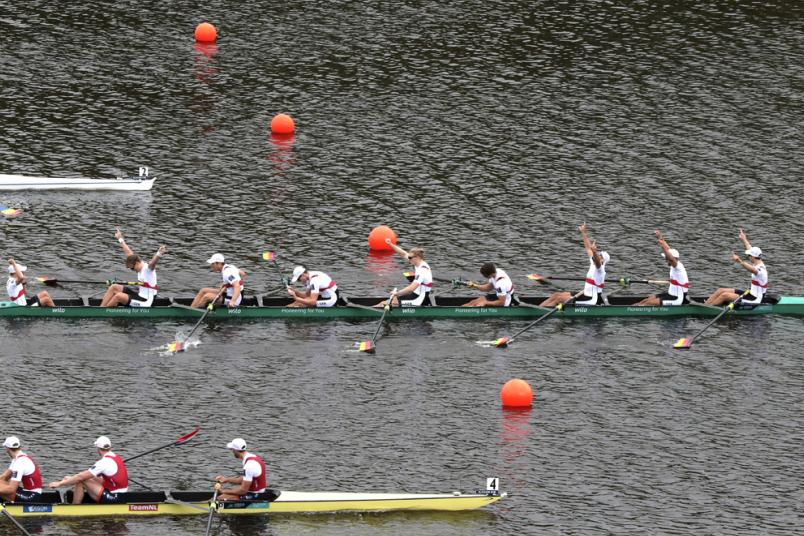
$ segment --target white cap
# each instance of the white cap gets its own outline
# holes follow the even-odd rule
[[[15,449],[20,448],[21,443],[18,437],[14,436],[10,436],[5,439],[3,446],[4,448]]]
[[[745,254],[751,256],[751,257],[760,258],[762,255],[762,250],[758,247],[754,246],[745,251]]]
[[[244,439],[240,438],[234,438],[231,442],[227,444],[226,448],[229,449],[239,451],[246,451],[246,443]]]
[[[109,438],[105,436],[99,436],[95,441],[93,445],[97,448],[107,450],[111,448],[111,442]]]
[[[225,259],[223,255],[219,253],[214,253],[207,261],[208,264],[217,263],[224,263]]]
[[[24,264],[16,263],[17,266],[21,272],[25,272],[27,270],[27,266],[23,265]],[[7,269],[9,274],[11,274],[15,273],[15,270],[13,265],[9,265]]]
[[[307,269],[303,266],[299,265],[294,268],[292,275],[291,282],[294,283],[297,281],[306,270]]]
[[[604,252],[600,252],[600,256],[601,256],[603,260],[603,264],[608,264],[609,260],[610,260],[610,256],[607,251],[602,251]]]
[[[670,248],[669,251],[671,256],[677,259],[680,257],[678,250]],[[665,254],[663,252],[661,257],[666,258]]]

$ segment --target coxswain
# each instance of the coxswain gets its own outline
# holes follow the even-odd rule
[[[110,285],[102,299],[100,307],[113,307],[122,306],[143,308],[151,306],[158,291],[156,265],[166,251],[166,245],[161,245],[150,261],[146,264],[133,251],[126,242],[121,231],[117,230],[115,235],[125,255],[125,267],[137,273],[137,279],[138,285],[133,287],[116,284]]]
[[[633,305],[640,306],[675,306],[689,303],[688,293],[689,287],[689,281],[685,267],[679,260],[679,254],[678,250],[670,248],[668,244],[663,238],[660,230],[656,230],[655,235],[659,245],[662,249],[662,256],[666,261],[670,269],[668,291],[648,297]]]
[[[101,457],[91,468],[70,476],[66,476],[60,481],[52,482],[47,486],[51,489],[73,485],[73,504],[81,504],[86,493],[96,502],[104,504],[121,502],[124,498],[118,494],[128,492],[128,475],[124,462],[118,455],[111,451],[111,442],[107,436],[99,436],[94,443],[97,454]]]
[[[0,475],[0,498],[4,502],[16,502],[20,503],[31,502],[37,502],[41,499],[42,487],[42,478],[39,468],[32,458],[21,450],[21,444],[19,438],[11,436],[5,439],[3,446],[12,461],[8,469]]]
[[[578,228],[582,236],[585,249],[590,260],[590,264],[585,280],[583,295],[574,301],[575,306],[591,306],[602,304],[603,300],[602,294],[605,284],[606,266],[610,259],[609,254],[605,251],[599,252],[596,243],[589,239],[585,223]],[[574,296],[570,292],[560,291],[553,294],[541,303],[540,307],[554,307],[569,300]]]
[[[219,253],[214,253],[207,261],[212,271],[221,273],[223,283],[220,288],[202,288],[198,293],[192,302],[191,307],[198,308],[202,308],[206,306],[218,296],[222,296],[222,303],[229,308],[235,308],[239,306],[242,300],[244,283],[243,277],[247,274],[242,270],[232,264],[227,264],[223,255]]]
[[[295,300],[288,307],[332,307],[336,305],[339,297],[338,288],[335,282],[326,273],[319,271],[310,271],[303,266],[296,266],[292,274],[291,283],[299,282],[305,285],[304,290],[296,290],[288,286],[288,294]]]
[[[748,261],[744,260],[733,251],[731,259],[752,274],[749,291],[747,295],[742,298],[741,303],[746,304],[758,304],[762,302],[768,287],[768,273],[764,263],[762,250],[758,247],[751,245],[744,231],[740,228],[739,237],[745,247],[745,251]],[[733,302],[743,294],[744,290],[732,288],[718,288],[704,303],[712,305],[724,305]]]
[[[218,495],[218,500],[256,500],[271,499],[273,494],[266,489],[267,475],[265,464],[261,458],[255,454],[248,452],[245,440],[241,438],[235,438],[225,446],[232,452],[233,456],[242,461],[243,476],[235,476],[229,477],[221,475],[216,477],[215,481],[221,484],[235,484],[237,488],[222,488]]]
[[[19,306],[29,306],[34,307],[38,306],[49,307],[54,307],[53,300],[47,291],[41,291],[28,302],[26,296],[25,287],[27,283],[27,278],[23,275],[27,268],[25,265],[19,264],[12,258],[10,257],[8,269],[9,277],[7,283],[7,292],[9,297],[9,301]]]
[[[468,307],[507,307],[513,304],[516,305],[514,293],[514,286],[512,281],[504,270],[497,268],[492,262],[486,262],[480,267],[480,272],[483,277],[487,278],[487,282],[481,284],[471,281],[467,283],[467,286],[490,294],[473,299],[462,306]]]
[[[392,243],[390,239],[386,238],[385,242],[397,253],[407,259],[414,267],[414,275],[411,283],[393,294],[391,298],[391,304],[398,307],[400,304],[404,307],[415,306],[426,306],[433,305],[431,298],[431,293],[433,285],[433,277],[429,264],[424,261],[424,250],[418,247],[412,248],[409,252],[398,246]],[[374,306],[377,307],[383,307],[389,303],[387,299]]]

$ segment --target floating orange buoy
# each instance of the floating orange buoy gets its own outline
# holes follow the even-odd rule
[[[390,239],[392,244],[397,244],[397,238],[395,232],[387,226],[382,225],[372,229],[368,236],[368,240],[369,248],[374,251],[392,251],[392,249],[385,241],[386,239]]]
[[[215,26],[206,22],[198,24],[195,30],[195,40],[200,43],[215,43],[217,36],[217,32]]]
[[[532,407],[533,394],[532,389],[528,383],[520,379],[512,379],[505,383],[501,390],[500,395],[503,407]]]
[[[293,134],[295,130],[295,124],[293,119],[288,114],[281,113],[275,116],[274,116],[271,122],[271,131],[275,134],[285,134],[283,135]]]

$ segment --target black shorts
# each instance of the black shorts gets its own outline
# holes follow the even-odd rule
[[[249,492],[241,496],[240,495],[240,500],[262,500],[271,501],[276,498],[276,494],[271,491],[266,489],[265,491],[259,493]]]
[[[24,490],[17,488],[15,495],[15,502],[22,503],[33,503],[40,502],[41,498],[41,493],[37,492]]]
[[[752,294],[750,293],[743,297],[742,298],[741,302],[746,301],[751,301],[756,299],[756,297]],[[734,289],[735,293],[741,296],[745,291],[745,289]],[[763,302],[764,300],[764,295],[763,297]]]
[[[124,497],[125,494],[117,493],[112,493],[104,489],[98,499],[96,503],[103,504],[115,504],[124,502],[125,498]]]
[[[403,301],[412,301],[420,297],[415,293],[408,293],[410,294],[396,296],[400,303]],[[431,298],[431,293],[427,292],[420,306],[432,306],[433,304]]]
[[[38,295],[35,296],[29,300],[26,297],[26,306],[30,307],[39,305],[40,301]]]
[[[129,306],[131,300],[141,301],[139,302],[147,301],[139,295],[138,291],[131,287],[127,287],[123,287],[123,292],[129,297],[129,301],[125,306]]]
[[[677,296],[674,296],[667,292],[663,292],[654,296],[662,302],[667,301],[673,301],[677,299]],[[684,293],[682,301],[682,304],[686,304],[690,303],[689,301],[688,294]]]

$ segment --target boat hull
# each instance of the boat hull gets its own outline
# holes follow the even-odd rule
[[[96,190],[129,191],[150,191],[156,178],[142,178],[138,177],[107,179],[37,177],[18,175],[8,175],[0,174],[0,190]]]
[[[88,319],[111,318],[140,319],[180,319],[197,320],[205,310],[198,309],[190,310],[187,306],[191,298],[176,298],[172,305],[170,299],[158,298],[152,308],[104,308],[96,306],[97,300],[89,300],[89,306],[83,305],[81,299],[55,300],[56,307],[21,307],[8,302],[0,302],[0,318],[75,318]],[[382,313],[382,309],[369,309],[361,307],[305,308],[293,308],[282,305],[286,300],[265,300],[265,306],[259,306],[254,298],[249,298],[246,303],[252,304],[233,309],[218,307],[207,316],[207,320],[268,320],[273,319],[298,320],[377,320]],[[550,310],[534,307],[464,307],[449,304],[447,300],[457,303],[465,303],[470,297],[441,299],[448,303],[442,306],[393,308],[385,317],[391,321],[453,319],[482,319],[505,318],[535,319]],[[641,307],[626,304],[609,306],[583,307],[568,306],[552,316],[559,318],[658,317],[715,317],[723,308],[707,307],[696,305]],[[729,313],[730,316],[752,316],[773,314],[804,316],[804,297],[784,297],[774,304],[762,304],[751,307],[739,307]],[[360,298],[363,303],[375,303],[383,298]],[[532,297],[522,299],[535,303],[544,298]]]
[[[217,514],[242,516],[271,514],[377,512],[400,511],[458,511],[473,510],[490,505],[506,497],[506,492],[498,495],[476,494],[401,494],[302,492],[283,491],[275,501],[231,501],[215,503],[214,508]],[[141,502],[122,504],[8,504],[3,507],[14,517],[96,517],[121,516],[176,516],[207,515],[210,507],[210,501],[195,500],[183,502]],[[182,492],[176,492],[171,495],[181,501]],[[184,495],[204,495],[196,492],[185,492]]]

